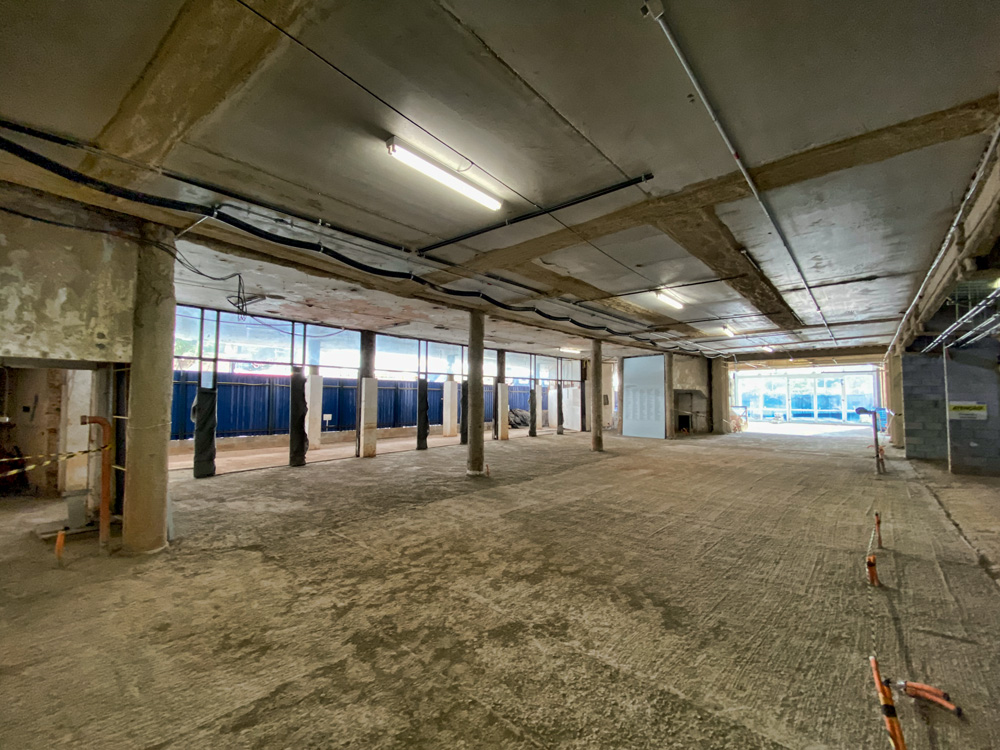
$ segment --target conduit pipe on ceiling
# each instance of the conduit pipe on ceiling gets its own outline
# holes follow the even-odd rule
[[[887,348],[886,359],[888,357],[920,300],[933,274],[941,263],[956,233],[965,217],[966,212],[982,181],[994,152],[1000,140],[1000,120],[999,118],[993,134],[981,158],[976,171],[934,260],[898,326],[893,338]]]
[[[801,267],[792,250],[789,241],[780,226],[773,212],[760,192],[731,139],[665,19],[665,12],[662,0],[650,0],[643,5],[642,13],[656,20],[671,46],[703,105],[708,113],[756,201],[772,226],[794,266],[803,284],[832,341],[837,341],[805,277]],[[757,266],[747,252],[746,257]]]

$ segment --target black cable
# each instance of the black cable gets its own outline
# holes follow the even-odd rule
[[[535,314],[554,322],[566,322],[588,331],[601,331],[613,336],[623,337],[662,348],[661,343],[641,338],[630,332],[616,331],[606,326],[583,323],[569,316],[554,315],[534,306],[512,305],[503,302],[481,291],[450,289],[434,283],[408,271],[396,271],[369,265],[326,246],[321,242],[314,242],[287,237],[260,228],[214,207],[157,196],[113,184],[85,174],[64,165],[0,135],[0,149],[51,173],[100,192],[141,204],[208,217],[266,241],[301,250],[320,253],[354,269],[371,275],[416,283],[447,296],[479,299],[506,311]],[[237,297],[242,300],[242,276],[235,274],[222,278],[213,277],[200,271],[186,261],[177,251],[172,251],[187,270],[219,282],[236,276],[241,280]],[[128,239],[140,242],[151,242],[145,238],[121,234]],[[119,234],[108,230],[94,230],[88,227],[70,226],[75,228]],[[682,347],[667,347],[674,350],[687,351]],[[703,356],[714,358],[696,348]],[[50,223],[59,224],[50,220],[38,219]]]

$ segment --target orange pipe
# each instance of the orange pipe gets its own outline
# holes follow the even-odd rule
[[[57,534],[55,545],[55,554],[58,562],[61,564],[64,550],[65,540],[65,530],[59,530]]]
[[[102,455],[101,488],[101,496],[99,512],[99,546],[102,551],[107,551],[110,538],[112,458],[111,454],[112,428],[111,422],[105,418],[97,416],[81,416],[81,425],[96,424],[101,426],[103,446]]]
[[[911,697],[927,700],[935,703],[958,716],[962,716],[962,709],[954,704],[950,702],[950,696],[943,691],[937,688],[926,684],[906,681],[900,681],[897,685],[902,688],[905,694]]]
[[[891,689],[882,682],[876,657],[871,656],[870,663],[887,731],[890,739],[890,743],[894,750],[907,750],[893,701]]]
[[[878,577],[876,565],[876,559],[875,555],[869,555],[866,559],[866,565],[869,583],[874,586],[879,586],[880,584]]]

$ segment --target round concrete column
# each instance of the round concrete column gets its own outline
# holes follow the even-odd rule
[[[591,362],[589,367],[590,383],[590,395],[591,449],[597,452],[603,451],[603,379],[602,356],[602,344],[601,340],[593,339],[592,344]]]
[[[167,250],[173,248],[173,233],[160,225],[146,224],[143,229],[144,242],[139,245],[133,323],[132,358],[130,372],[126,441],[125,492],[123,508],[123,548],[126,553],[137,554],[156,552],[166,547],[168,510],[167,479],[168,445],[170,433],[173,367],[173,345],[175,320],[174,259]]]
[[[479,311],[470,311],[469,347],[468,408],[468,451],[467,474],[471,476],[483,475],[484,471],[484,404],[483,381],[484,333],[484,314]]]

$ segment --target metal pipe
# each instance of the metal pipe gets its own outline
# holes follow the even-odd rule
[[[1000,295],[1000,289],[997,289],[992,292],[975,306],[963,315],[938,336],[928,345],[922,350],[922,354],[927,352],[949,337],[953,332],[972,319],[981,312],[995,299]],[[978,326],[968,333],[978,330]]]
[[[1000,118],[991,139],[981,158],[975,174],[950,226],[946,233],[941,246],[934,260],[898,326],[896,331],[887,348],[886,359],[899,338],[902,331],[921,298],[931,277],[943,259],[952,239],[963,219],[964,215],[984,176],[990,159],[1000,139]]]
[[[102,455],[101,484],[101,496],[99,510],[99,547],[102,552],[107,552],[110,538],[112,460],[111,452],[112,436],[112,425],[108,419],[98,416],[81,416],[81,425],[99,425],[102,430],[103,447],[101,451]]]
[[[760,192],[731,139],[665,19],[665,14],[662,0],[652,0],[643,6],[643,13],[651,16],[657,21],[726,146],[736,163],[753,196],[772,226],[792,262],[832,341],[837,341],[805,277],[801,267],[791,248],[788,240],[777,219]],[[747,258],[753,262],[748,253]]]

